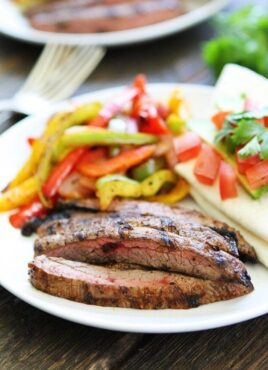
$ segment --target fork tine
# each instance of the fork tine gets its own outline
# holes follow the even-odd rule
[[[61,65],[56,69],[55,69],[50,77],[50,82],[44,85],[42,91],[39,91],[39,95],[40,94],[48,99],[53,99],[53,101],[61,99],[73,93],[77,88],[86,78],[94,69],[103,57],[105,53],[103,49],[96,47],[80,47],[75,49],[71,56]]]
[[[37,90],[46,80],[43,76],[49,75],[53,70],[55,68],[60,64],[61,59],[63,55],[69,53],[71,47],[63,45],[47,44],[44,49],[32,71],[26,81],[21,91],[32,90],[33,86]]]

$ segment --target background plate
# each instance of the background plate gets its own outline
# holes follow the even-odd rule
[[[18,231],[9,226],[7,214],[0,214],[0,283],[8,290],[21,299],[36,307],[59,317],[83,324],[102,328],[133,332],[156,333],[184,332],[214,328],[236,323],[259,316],[268,312],[268,295],[267,291],[268,277],[268,270],[259,264],[252,266],[247,266],[255,287],[255,291],[247,296],[228,301],[215,303],[188,310],[141,310],[114,308],[108,308],[86,305],[51,296],[34,289],[29,282],[27,272],[27,264],[33,257],[33,238],[23,238]],[[27,137],[34,137],[40,134],[51,111],[37,116],[25,119],[9,130],[0,137],[0,188],[4,187],[16,172],[29,153],[29,147],[26,142]],[[174,88],[179,86],[182,90],[185,97],[190,103],[194,116],[207,116],[209,104],[213,88],[190,85],[154,84],[149,86],[151,94],[159,100],[166,100]],[[119,89],[109,89],[82,96],[72,101],[105,100],[113,95]],[[57,110],[65,106],[69,102],[57,106]]]
[[[93,34],[68,34],[44,32],[33,29],[17,8],[10,0],[1,0],[0,21],[0,32],[11,37],[25,41],[30,42],[43,44],[48,43],[81,44],[111,46],[135,43],[151,40],[178,32],[186,29],[207,19],[216,13],[228,3],[228,0],[186,0],[187,6],[190,10],[186,14],[167,21],[140,28],[122,31]]]

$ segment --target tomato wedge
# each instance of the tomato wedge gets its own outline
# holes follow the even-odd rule
[[[220,165],[221,159],[218,153],[212,148],[208,145],[204,143],[203,143],[194,168],[194,173],[199,182],[206,185],[212,186],[214,183],[217,177]]]
[[[106,175],[125,171],[132,167],[136,166],[147,159],[152,156],[155,151],[155,145],[148,145],[137,148],[131,149],[121,153],[115,157],[102,161],[101,165],[98,163],[93,163],[83,166],[79,167],[79,171],[84,175],[92,178],[101,177]]]
[[[228,115],[230,115],[231,112],[221,111],[211,117],[211,119],[217,129],[220,130],[223,126],[225,120]]]
[[[245,159],[241,159],[237,154],[236,156],[236,160],[238,168],[239,173],[244,174],[245,174],[247,170],[261,161],[261,160],[258,154],[256,154],[256,155],[249,157]]]
[[[223,161],[222,160],[220,164],[219,175],[219,184],[221,199],[224,200],[237,197],[238,196],[237,187],[237,182],[236,175],[234,170],[230,165]]]
[[[262,186],[267,185],[268,185],[268,160],[264,160],[251,167],[247,170],[246,171],[246,176],[250,186],[252,189],[256,189]]]
[[[69,153],[66,157],[55,166],[44,184],[42,189],[45,197],[50,198],[54,197],[56,195],[57,191],[64,180],[71,172],[75,167],[84,154],[87,152],[87,148],[78,148]]]
[[[185,162],[190,160],[196,157],[198,154],[201,148],[201,140],[199,136],[196,133],[192,132],[186,132],[186,133],[182,135],[175,138],[174,139],[174,145],[177,158],[179,162]]]
[[[46,208],[43,205],[39,200],[40,199],[36,198],[30,203],[21,207],[17,212],[9,216],[9,220],[11,224],[14,228],[22,228],[26,222],[30,219],[34,217],[39,217],[45,215],[47,212]]]

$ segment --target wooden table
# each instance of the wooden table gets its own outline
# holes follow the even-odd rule
[[[262,317],[240,324],[214,330],[192,333],[165,335],[146,335],[115,332],[95,329],[68,322],[49,315],[24,303],[0,287],[0,370],[97,369],[179,369],[184,370],[219,369],[240,369],[263,370],[268,369],[268,317]],[[82,93],[111,86],[129,83],[134,75],[139,72],[146,73],[151,82],[185,82],[207,84],[213,84],[214,78],[203,63],[200,54],[202,42],[212,36],[212,30],[207,23],[180,34],[148,44],[119,49],[110,50],[97,70],[77,93]],[[25,44],[1,37],[0,42],[0,99],[12,96],[26,77],[41,50],[40,47]],[[9,248],[2,244],[0,248]]]

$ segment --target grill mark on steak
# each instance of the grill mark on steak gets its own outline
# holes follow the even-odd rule
[[[71,261],[67,261],[61,258],[48,257],[43,255],[35,258],[33,262],[29,264],[29,273],[31,282],[33,286],[42,291],[56,296],[90,304],[95,304],[103,306],[111,306],[127,308],[146,309],[165,309],[169,308],[184,309],[192,308],[202,304],[206,304],[222,300],[230,299],[250,293],[253,289],[252,283],[246,286],[237,282],[228,282],[205,280],[186,276],[179,274],[168,273],[157,271],[146,271],[137,269],[131,270],[122,270],[122,267],[112,266],[108,267],[90,265],[78,262]]]
[[[182,217],[190,221],[196,222],[205,226],[218,229],[224,229],[235,234],[238,243],[237,247],[238,247],[241,260],[256,263],[257,259],[256,253],[254,249],[243,237],[239,231],[224,223],[216,220],[211,217],[194,210],[190,210],[184,209],[177,205],[169,206],[157,203],[149,203],[144,201],[126,200],[114,200],[107,211],[114,212],[121,212],[125,211],[143,215],[156,215],[159,217],[173,215],[177,215],[178,217]],[[80,210],[89,211],[94,208],[95,212],[100,211],[98,199],[88,198],[89,199],[74,201],[60,201],[58,206],[62,209]],[[231,246],[233,248],[233,241]]]

